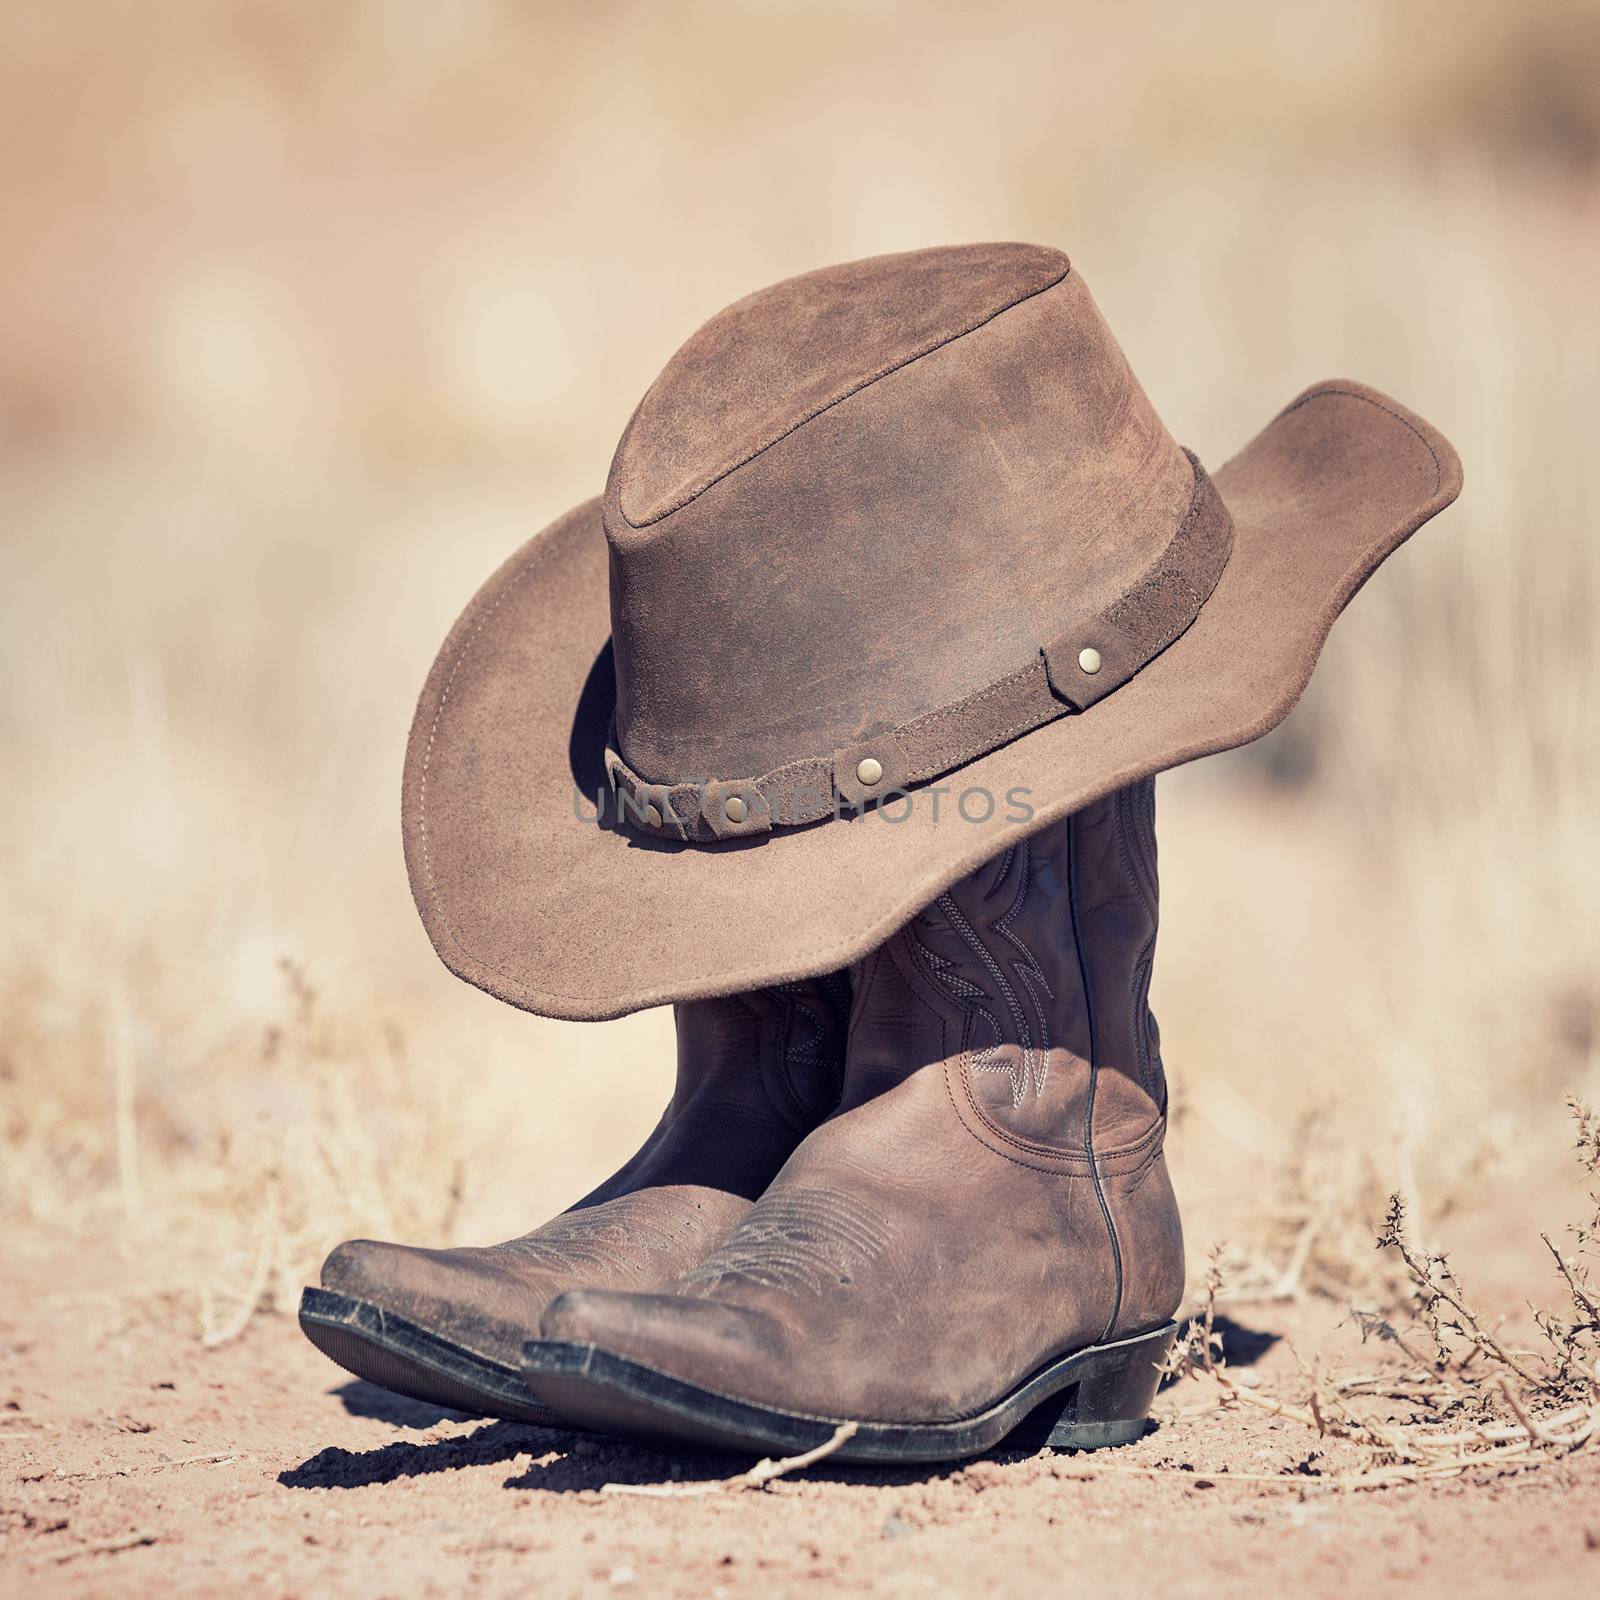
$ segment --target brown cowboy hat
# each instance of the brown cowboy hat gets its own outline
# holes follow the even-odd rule
[[[596,1020],[667,1002],[737,992],[840,968],[880,943],[950,885],[1013,841],[1149,773],[1257,738],[1285,717],[1304,687],[1334,619],[1380,562],[1460,491],[1461,463],[1447,440],[1405,407],[1356,382],[1329,381],[1303,392],[1212,477],[1168,435],[1068,258],[1043,246],[996,244],[913,252],[827,268],[752,294],[713,318],[673,357],[626,427],[605,490],[526,543],[481,589],[447,639],[422,692],[404,771],[404,837],[412,888],[435,948],[456,974],[512,1004],[550,1016]]]

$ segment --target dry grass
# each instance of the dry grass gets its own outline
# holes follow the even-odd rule
[[[627,410],[678,338],[732,295],[817,262],[955,237],[1040,237],[1071,249],[1176,433],[1217,464],[1307,381],[1344,372],[1391,389],[1436,420],[1462,449],[1468,490],[1344,619],[1302,711],[1262,747],[1163,783],[1165,928],[1156,998],[1183,1107],[1174,1148],[1195,1234],[1249,1239],[1229,1275],[1238,1293],[1381,1298],[1398,1282],[1367,1242],[1389,1188],[1406,1190],[1420,1250],[1543,1147],[1563,1092],[1597,1093],[1600,750],[1600,523],[1587,463],[1600,399],[1600,185],[1596,176],[1600,31],[1582,6],[1411,5],[1166,7],[318,7],[234,3],[8,8],[0,26],[0,178],[12,224],[0,292],[24,312],[0,332],[0,717],[7,753],[0,803],[0,1207],[12,1251],[99,1234],[212,1341],[287,1303],[324,1245],[347,1231],[442,1239],[514,1232],[581,1190],[649,1125],[666,1085],[661,1016],[588,1030],[533,1022],[468,994],[438,970],[408,905],[394,819],[404,727],[431,653],[474,585],[523,536],[595,486]]]

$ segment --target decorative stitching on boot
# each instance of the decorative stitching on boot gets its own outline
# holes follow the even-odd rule
[[[821,1073],[825,1049],[832,1029],[820,1008],[811,1003],[814,984],[795,980],[777,986],[785,1001],[785,1013],[777,1055],[780,1074],[797,1117],[790,1119],[798,1132],[809,1132],[817,1116],[826,1112],[837,1099],[840,1074],[836,1069],[827,1073],[830,1091],[828,1105],[816,1104],[817,1095],[803,1093],[800,1084],[814,1087]],[[829,987],[837,975],[814,981],[822,989],[825,1001],[834,999]],[[809,1026],[803,1036],[795,1025],[796,1017],[802,1017]]]
[[[575,1268],[625,1274],[637,1281],[655,1276],[652,1258],[671,1255],[682,1248],[682,1238],[669,1226],[663,1226],[646,1195],[634,1192],[591,1207],[580,1207],[551,1220],[534,1233],[507,1242],[496,1249],[514,1257],[520,1266],[548,1268],[569,1277]]]
[[[1025,840],[1007,852],[1003,870],[997,877],[996,888],[1003,880],[1014,852],[1020,855],[1019,885],[1011,907],[994,924],[996,930],[1018,953],[1021,959],[1012,966],[1029,992],[1038,1016],[1041,1036],[1032,1071],[1035,1097],[1043,1095],[1050,1074],[1050,1054],[1049,1013],[1045,1001],[1055,998],[1035,954],[1012,930],[1011,925],[1022,909],[1031,881],[1031,853],[1029,841]],[[1020,1106],[1019,1086],[1013,1081],[1013,1103]],[[1027,1063],[1028,1051],[1024,1049],[1024,1078],[1028,1070]]]
[[[972,1092],[970,1077],[962,1073],[959,1102],[952,1084],[952,1063],[946,1059],[944,1077],[946,1093],[952,1109],[968,1132],[985,1148],[1016,1165],[1038,1172],[1071,1180],[1089,1176],[1090,1166],[1081,1149],[1066,1149],[1030,1142],[1008,1133],[993,1122]],[[1036,1155],[1040,1160],[1029,1161],[1016,1151]],[[967,1111],[961,1110],[963,1100]]]
[[[857,1198],[828,1189],[794,1188],[761,1199],[728,1239],[704,1262],[678,1281],[673,1293],[695,1295],[733,1283],[820,1297],[850,1283],[856,1272],[878,1260],[883,1253],[885,1229],[881,1217]]]
[[[1003,1056],[1008,1041],[989,1012],[976,1008],[995,1031],[995,1044],[970,1050],[973,1071],[1003,1073],[1009,1078],[1013,1107],[1021,1107],[1026,1089],[1031,1083],[1036,1094],[1042,1093],[1048,1073],[1048,1029],[1027,966],[1031,966],[1042,984],[1043,976],[1032,953],[1006,929],[1006,923],[1020,909],[1029,881],[1029,855],[1027,841],[1006,851],[998,877],[1002,882],[1014,859],[1020,859],[1020,886],[1012,905],[994,925],[1023,956],[1026,965],[1014,964],[1038,1010],[1043,1038],[1037,1053],[1023,1006],[1001,967],[948,892],[935,902],[952,928],[990,974],[1006,1004],[1016,1031],[1021,1053],[1020,1064],[1014,1065]],[[952,993],[958,993],[948,971],[938,970],[950,965],[923,948],[936,964],[935,971]],[[959,980],[965,988],[974,988],[964,980]]]

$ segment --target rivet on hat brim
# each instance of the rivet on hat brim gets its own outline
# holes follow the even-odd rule
[[[645,819],[651,828],[660,828],[663,822],[662,812],[653,804],[647,804],[645,811]]]
[[[1085,674],[1092,675],[1097,674],[1102,668],[1102,658],[1100,652],[1091,645],[1081,650],[1078,657],[1078,663],[1081,669]]]
[[[728,820],[737,823],[745,820],[747,813],[746,802],[739,796],[735,795],[727,799],[724,808],[725,814]]]
[[[875,758],[868,756],[859,761],[856,771],[856,775],[859,782],[866,786],[871,786],[877,784],[883,776],[883,769],[881,763]]]

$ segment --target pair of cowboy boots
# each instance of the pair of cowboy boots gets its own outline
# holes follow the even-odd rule
[[[584,1202],[523,1238],[486,1249],[427,1250],[357,1241],[335,1249],[301,1311],[307,1335],[342,1366],[389,1388],[457,1409],[762,1453],[805,1451],[854,1423],[841,1459],[914,1461],[958,1458],[1001,1445],[1091,1447],[1126,1442],[1142,1433],[1184,1286],[1182,1234],[1163,1155],[1166,1089],[1148,994],[1157,921],[1154,779],[1144,779],[1021,841],[948,890],[847,974],[677,1007],[678,1080],[668,1112],[638,1155]]]

